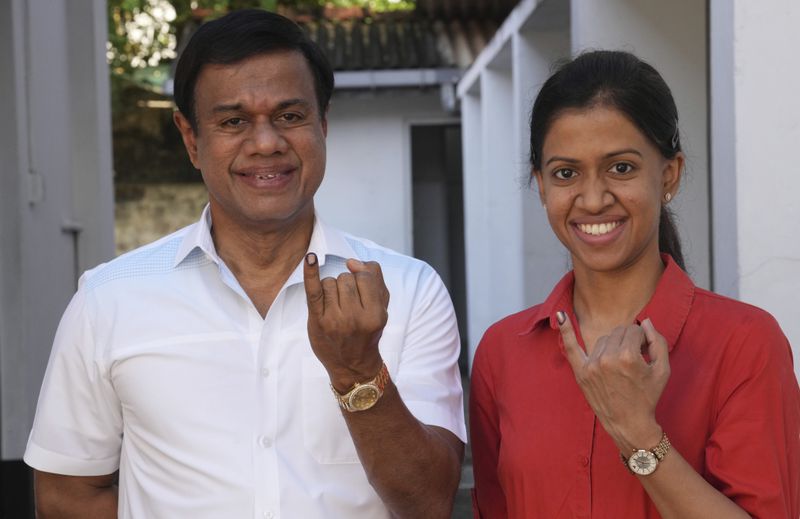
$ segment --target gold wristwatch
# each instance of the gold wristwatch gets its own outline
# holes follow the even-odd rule
[[[659,462],[663,460],[670,448],[671,444],[665,432],[664,432],[661,439],[657,445],[650,450],[638,449],[634,449],[630,457],[626,458],[621,452],[620,457],[622,461],[632,474],[646,476],[652,474],[657,468]]]
[[[383,395],[384,389],[390,378],[387,366],[383,363],[379,372],[372,380],[364,383],[355,383],[353,387],[346,393],[342,394],[337,391],[331,383],[331,389],[341,408],[349,412],[363,411],[369,409],[374,406]]]

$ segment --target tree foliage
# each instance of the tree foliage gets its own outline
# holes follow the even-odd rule
[[[175,58],[179,38],[185,27],[196,13],[201,13],[204,19],[218,17],[229,11],[244,8],[261,8],[274,11],[281,7],[289,7],[302,12],[320,12],[325,7],[362,7],[373,13],[414,9],[415,0],[108,0],[108,29],[107,58],[113,75],[131,78],[142,75],[136,70],[156,67]]]

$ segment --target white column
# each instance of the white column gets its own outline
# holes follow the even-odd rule
[[[800,241],[797,237],[797,228],[800,221],[800,176],[794,155],[800,143],[800,73],[797,52],[800,47],[800,5],[794,0],[776,0],[766,3],[734,0],[733,10],[722,1],[712,1],[711,6],[712,28],[712,49],[720,49],[719,39],[732,38],[732,64],[714,84],[718,88],[727,81],[733,83],[729,90],[721,90],[733,96],[734,127],[732,131],[721,129],[713,134],[716,148],[723,149],[732,158],[718,166],[734,168],[715,171],[715,190],[721,195],[714,198],[715,214],[735,213],[735,244],[738,257],[738,294],[741,299],[765,309],[775,316],[794,347],[795,372],[800,374],[800,315],[796,304],[800,290]],[[715,227],[730,233],[728,221],[715,222]],[[714,254],[731,254],[727,249]],[[736,199],[722,198],[726,194]],[[734,183],[736,188],[725,187]]]
[[[488,235],[485,244],[491,256],[484,275],[490,278],[488,298],[491,304],[490,322],[482,323],[485,327],[502,317],[523,308],[524,303],[523,270],[522,200],[526,193],[522,185],[524,180],[519,171],[519,161],[515,153],[516,128],[514,122],[512,79],[510,64],[510,46],[509,44],[481,74],[482,118],[482,173],[487,192],[489,221]]]
[[[514,33],[512,41],[513,101],[513,111],[516,122],[515,150],[514,155],[517,161],[515,168],[522,184],[530,183],[530,188],[522,187],[523,201],[521,220],[523,227],[524,291],[521,309],[543,302],[557,282],[569,268],[567,252],[555,236],[548,222],[546,214],[541,205],[536,185],[530,178],[529,148],[530,136],[530,116],[533,103],[542,85],[552,72],[552,65],[555,61],[569,56],[569,31],[564,28],[553,27],[551,31],[529,29]]]
[[[4,169],[0,179],[0,288],[0,445],[2,459],[20,459],[25,446],[43,374],[59,318],[75,289],[76,273],[113,255],[113,202],[112,198],[110,112],[105,47],[106,4],[101,0],[14,0],[0,3],[0,110],[6,121],[0,128],[0,152]],[[84,228],[76,238],[72,231]]]
[[[651,64],[659,71],[671,88],[679,113],[683,149],[687,157],[686,170],[679,194],[671,206],[677,213],[679,230],[689,273],[697,284],[707,288],[711,286],[708,152],[707,49],[706,3],[695,0],[674,0],[667,2],[631,2],[627,0],[571,0],[572,34],[572,49],[573,53],[596,49],[609,49],[630,51]]]
[[[463,163],[463,180],[465,243],[465,257],[467,300],[467,341],[469,348],[470,366],[477,345],[485,330],[486,323],[490,321],[491,305],[488,296],[491,279],[488,272],[491,260],[491,255],[487,242],[489,234],[488,216],[488,180],[483,174],[482,121],[481,94],[478,82],[461,100]]]

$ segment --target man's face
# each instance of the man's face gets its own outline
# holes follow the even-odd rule
[[[323,178],[325,167],[325,141],[327,129],[326,115],[320,113],[315,92],[313,74],[304,56],[297,51],[277,51],[252,57],[238,63],[227,65],[206,65],[200,72],[195,88],[196,130],[182,114],[176,111],[175,118],[193,165],[200,170],[208,191],[215,228],[229,225],[243,229],[271,231],[279,230],[313,217],[313,197]]]

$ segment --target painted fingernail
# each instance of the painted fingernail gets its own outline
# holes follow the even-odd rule
[[[308,253],[305,258],[308,265],[311,266],[315,265],[317,262],[317,257],[315,253]]]
[[[566,316],[565,312],[561,311],[557,311],[556,313],[556,317],[559,325],[563,325],[566,320]]]

